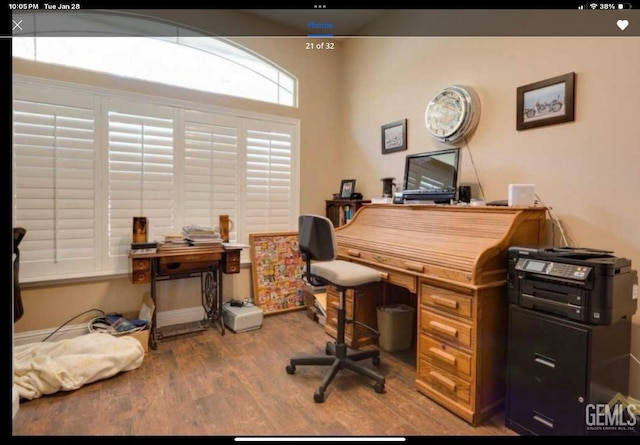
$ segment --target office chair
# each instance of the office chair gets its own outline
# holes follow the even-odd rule
[[[348,369],[375,380],[374,390],[378,393],[384,393],[385,377],[355,362],[371,357],[373,365],[378,366],[380,362],[379,349],[350,353],[345,342],[345,323],[358,323],[354,320],[347,320],[345,308],[345,292],[363,285],[380,281],[381,277],[378,271],[363,265],[336,259],[337,247],[333,224],[328,218],[317,215],[300,215],[298,221],[299,231],[298,236],[299,248],[305,263],[303,280],[314,285],[332,285],[337,288],[339,295],[339,305],[337,315],[337,333],[335,341],[326,343],[325,356],[307,356],[292,358],[286,368],[287,374],[294,374],[298,365],[317,365],[330,366],[318,389],[314,394],[314,402],[319,403],[324,402],[326,389],[340,370]],[[364,326],[368,328],[373,331],[372,327]]]
[[[23,316],[24,310],[21,298],[21,291],[19,277],[20,253],[18,246],[26,234],[26,229],[19,227],[13,227],[13,252],[14,256],[13,263],[13,285],[14,289],[13,296],[13,308],[14,306],[13,322],[18,321]]]

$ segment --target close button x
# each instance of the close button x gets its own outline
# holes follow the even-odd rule
[[[13,24],[12,31],[15,31],[16,29],[23,30],[20,25],[23,21],[24,20],[20,20],[17,22],[14,20],[12,20]]]

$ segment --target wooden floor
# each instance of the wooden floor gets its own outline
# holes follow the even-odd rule
[[[103,436],[107,435],[146,436],[465,436],[517,435],[504,426],[504,414],[499,414],[477,427],[473,427],[414,389],[415,351],[396,353],[381,352],[381,365],[376,369],[386,377],[386,392],[380,395],[373,390],[373,381],[347,370],[341,371],[325,393],[326,401],[321,404],[313,402],[313,396],[327,368],[319,366],[298,366],[295,375],[288,375],[285,370],[289,358],[298,355],[323,354],[327,337],[322,326],[306,317],[304,310],[266,316],[261,329],[235,334],[228,329],[223,337],[216,329],[159,342],[157,351],[151,350],[140,368],[83,387],[75,391],[57,393],[30,401],[21,400],[19,410],[13,421],[13,436]]]

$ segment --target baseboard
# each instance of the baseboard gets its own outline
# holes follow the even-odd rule
[[[188,308],[161,312],[157,312],[156,319],[157,327],[166,326],[203,320],[204,314],[204,310],[202,306]],[[54,332],[55,328],[48,329],[18,333],[14,333],[14,346],[18,346],[42,341]],[[59,330],[47,340],[54,341],[65,339],[72,338],[89,333],[88,323],[82,323],[80,324],[68,325]]]

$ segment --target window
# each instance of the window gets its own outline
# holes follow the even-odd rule
[[[163,234],[179,232],[185,224],[218,225],[219,214],[228,214],[234,223],[231,240],[246,243],[251,232],[295,229],[298,210],[298,121],[234,110],[207,108],[198,104],[74,85],[15,76],[13,94],[14,139],[13,154],[14,226],[26,227],[27,235],[21,244],[21,277],[29,281],[127,272],[133,216],[146,216],[149,220],[149,238],[161,240]]]
[[[277,66],[253,53],[226,40],[205,35],[197,31],[152,19],[110,12],[91,12],[77,11],[61,13],[37,12],[14,13],[14,21],[23,20],[23,31],[15,30],[13,34],[13,56],[45,63],[51,63],[214,93],[229,95],[289,106],[297,106],[297,82],[295,78]]]

